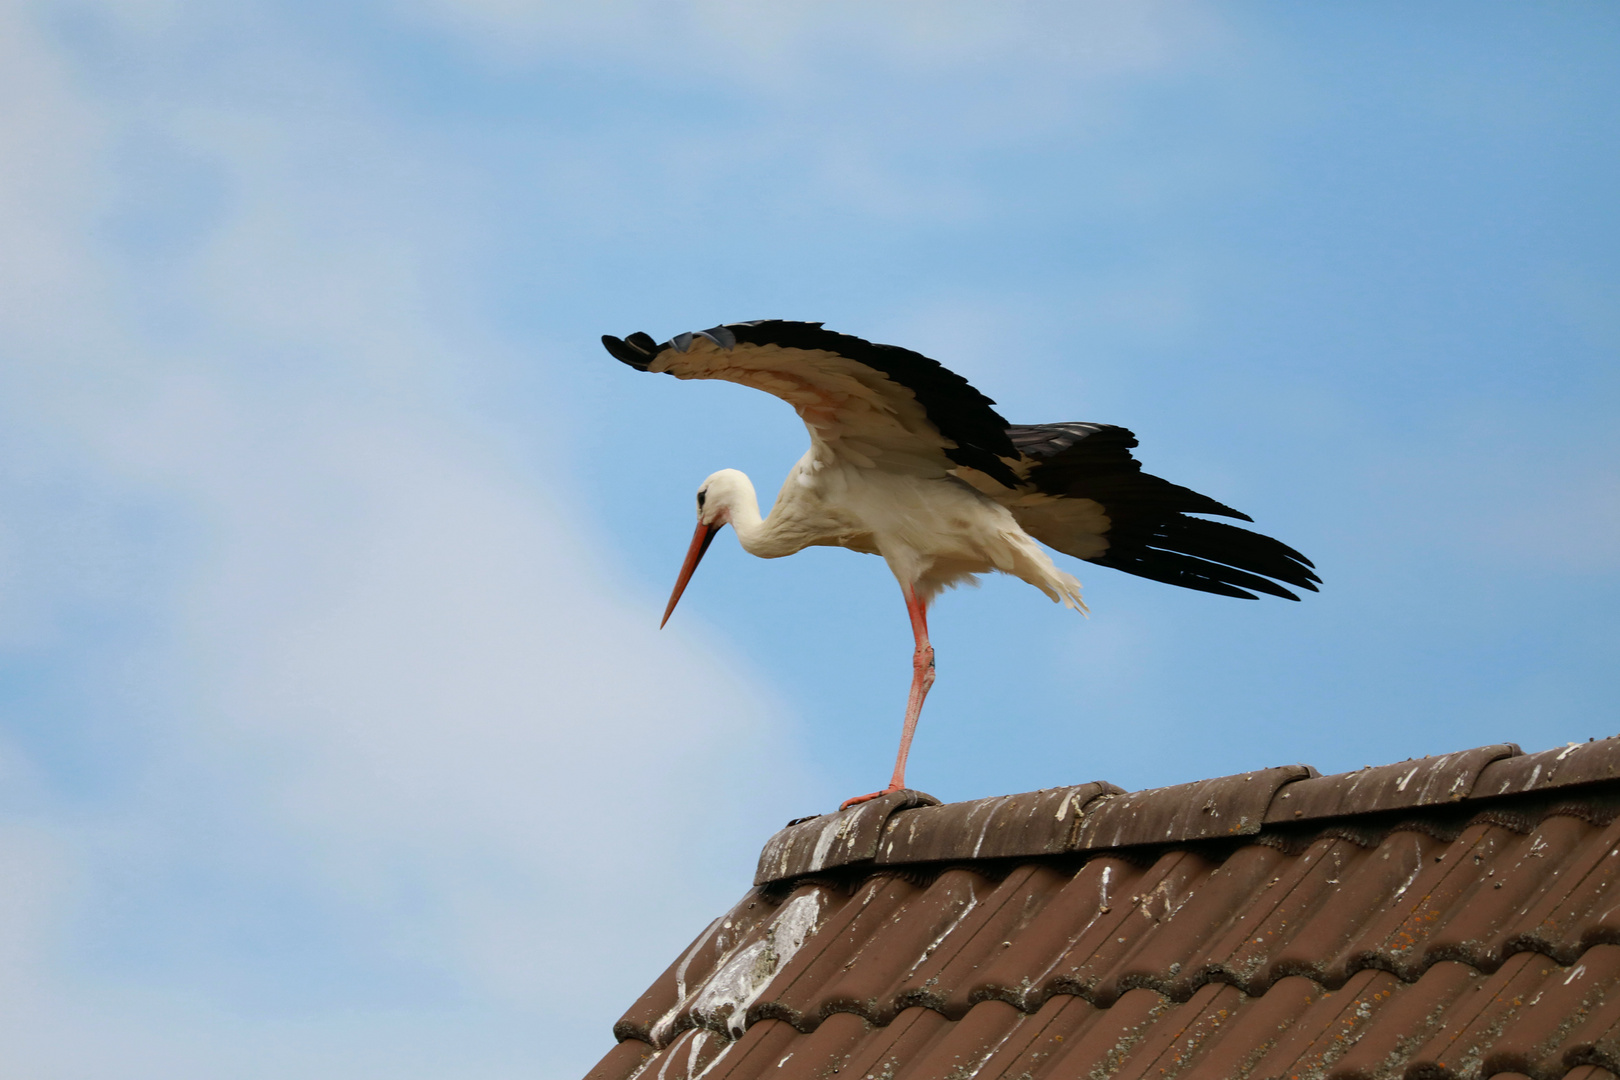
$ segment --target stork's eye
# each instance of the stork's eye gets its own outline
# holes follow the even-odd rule
[[[706,498],[706,489],[698,491],[696,498],[697,500],[697,505],[700,510],[704,507]]]

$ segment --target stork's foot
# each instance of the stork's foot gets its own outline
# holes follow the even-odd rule
[[[899,785],[892,785],[886,789],[848,799],[840,805],[840,811],[845,810],[851,807],[904,789]]]

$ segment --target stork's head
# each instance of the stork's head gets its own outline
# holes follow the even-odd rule
[[[752,487],[746,476],[736,469],[724,469],[713,474],[704,481],[696,494],[697,514],[697,527],[661,621],[660,628],[667,622],[694,572],[719,529],[729,521],[733,509],[745,496],[752,497]]]

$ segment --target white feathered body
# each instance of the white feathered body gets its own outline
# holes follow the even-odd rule
[[[700,335],[662,353],[648,368],[684,378],[721,379],[755,387],[789,401],[807,424],[812,446],[789,474],[767,519],[760,520],[753,484],[737,470],[724,470],[705,481],[706,506],[732,523],[746,551],[767,558],[786,556],[809,546],[838,546],[883,556],[900,583],[926,602],[947,587],[970,582],[975,574],[999,571],[1015,575],[1066,605],[1083,610],[1078,580],[1058,569],[1003,505],[953,476],[943,448],[954,445],[937,430],[911,391],[876,371],[831,351],[759,346],[734,349]]]
[[[761,519],[753,485],[742,472],[727,469],[712,475],[704,484],[706,510],[733,526],[745,551],[766,558],[784,557],[810,546],[837,546],[882,556],[903,587],[913,588],[925,603],[947,587],[973,582],[975,574],[998,571],[1014,575],[1068,606],[1084,611],[1078,580],[1058,568],[1004,506],[954,477],[937,475],[937,470],[893,471],[848,460],[816,439],[812,447],[789,473],[768,518]]]

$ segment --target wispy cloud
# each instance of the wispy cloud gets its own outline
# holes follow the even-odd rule
[[[783,707],[733,663],[654,629],[652,610],[615,585],[564,506],[578,494],[565,482],[544,492],[479,424],[467,354],[492,345],[459,319],[450,219],[422,211],[422,192],[456,184],[354,102],[236,105],[208,90],[147,108],[100,96],[31,8],[4,8],[4,166],[0,166],[5,510],[0,583],[7,645],[54,671],[4,750],[15,826],[5,836],[6,963],[4,1036],[10,1067],[39,1075],[397,1075],[409,1053],[382,1052],[382,1042],[421,1051],[405,1074],[442,1075],[446,1030],[497,1027],[520,1013],[556,1037],[555,1060],[582,1064],[605,1043],[604,1012],[637,992],[653,956],[675,949],[731,893],[699,872],[759,829],[741,807],[791,797],[801,778],[783,744]],[[338,1032],[321,1002],[291,1004],[235,969],[257,965],[336,981],[355,1030]],[[403,969],[431,989],[382,995],[365,990]],[[471,1055],[472,1071],[504,1072],[499,1056]],[[665,889],[658,918],[646,918],[646,889]],[[197,203],[173,205],[189,176]],[[340,955],[308,954],[323,939]]]

